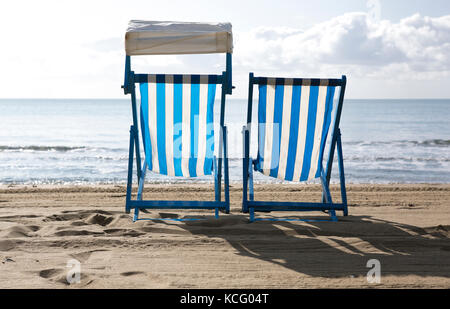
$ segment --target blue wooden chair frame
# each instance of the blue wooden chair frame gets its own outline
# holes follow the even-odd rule
[[[136,95],[136,88],[135,84],[146,80],[148,74],[135,74],[131,69],[131,58],[127,54],[125,64],[125,79],[123,87],[125,94],[131,94],[132,115],[133,121],[130,130],[129,155],[126,199],[126,204],[125,209],[127,214],[134,208],[134,221],[139,220],[139,211],[142,209],[160,209],[164,210],[183,209],[201,210],[208,209],[215,210],[215,217],[218,218],[220,210],[229,215],[230,208],[229,185],[229,176],[227,140],[227,128],[224,123],[225,115],[225,100],[227,94],[232,94],[232,53],[226,53],[226,70],[222,74],[217,76],[217,83],[222,85],[220,116],[219,158],[214,158],[214,167],[215,197],[215,201],[171,201],[143,200],[142,196],[146,174],[147,166],[145,159],[143,166],[142,164],[139,141]],[[137,200],[132,200],[133,170],[133,163],[135,157],[136,163],[138,185]],[[224,201],[222,201],[221,193],[222,187],[222,166],[224,177]]]
[[[336,86],[340,86],[340,93],[333,127],[331,132],[332,136],[326,168],[320,177],[323,191],[321,203],[289,202],[279,202],[255,201],[254,195],[253,176],[253,169],[255,162],[250,156],[250,132],[252,121],[253,89],[254,85],[258,85],[263,78],[255,77],[253,73],[249,73],[249,88],[247,118],[247,125],[243,127],[244,152],[243,167],[243,190],[242,213],[250,213],[250,222],[255,221],[255,212],[262,212],[269,213],[273,211],[303,211],[307,212],[314,211],[318,211],[329,212],[332,221],[337,221],[336,211],[343,211],[344,216],[348,216],[348,210],[343,159],[340,122],[347,80],[346,76],[342,76],[342,79],[330,79],[329,82]],[[337,146],[338,163],[340,178],[341,203],[333,203],[329,188],[334,156]],[[318,86],[321,81],[317,79],[311,79],[311,86]]]

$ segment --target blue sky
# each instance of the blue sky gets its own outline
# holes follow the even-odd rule
[[[0,34],[2,40],[0,85],[2,98],[24,97],[59,98],[123,98],[120,86],[122,81],[124,56],[123,39],[128,19],[195,21],[228,21],[232,23],[235,41],[234,62],[235,98],[246,97],[248,72],[253,71],[258,75],[297,77],[338,77],[345,73],[349,79],[348,98],[450,98],[450,4],[449,0],[345,0],[339,1],[323,0],[307,1],[297,0],[259,1],[251,0],[207,1],[203,0],[141,1],[135,0],[27,1],[17,0],[4,3],[0,12]],[[209,55],[204,57],[176,56],[139,57],[134,63],[137,71],[182,73],[191,72],[214,72],[222,70],[223,56]],[[26,76],[31,80],[26,87],[17,81]]]

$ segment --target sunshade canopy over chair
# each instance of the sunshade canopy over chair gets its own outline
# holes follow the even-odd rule
[[[132,20],[129,24],[125,39],[126,54],[131,56],[138,55],[157,55],[180,54],[197,54],[220,53],[232,53],[233,48],[232,35],[232,28],[230,23],[208,23],[174,22],[148,21]]]
[[[133,117],[133,124],[130,131],[130,142],[126,210],[135,209],[135,219],[137,221],[140,209],[215,209],[217,217],[219,209],[229,213],[229,180],[226,136],[227,132],[224,122],[225,104],[225,95],[232,93],[231,65],[232,43],[231,23],[203,23],[140,21],[133,20],[129,24],[125,39],[126,59],[124,93],[131,94]],[[226,53],[226,71],[219,75],[199,75],[135,74],[131,69],[131,56],[181,54],[206,54],[208,53]],[[169,176],[194,177],[215,174],[215,200],[210,202],[200,201],[142,201],[142,193],[147,168],[156,173]],[[222,85],[220,124],[219,158],[214,158],[214,103],[217,84]],[[131,200],[132,176],[134,153],[136,151],[136,163],[139,186],[137,200]],[[141,164],[138,128],[139,124],[144,148],[145,158],[142,169]],[[222,164],[224,168],[224,181],[225,201],[221,202]],[[139,83],[140,101],[136,101],[135,84]]]
[[[250,79],[247,124],[244,128],[244,150],[243,173],[244,178],[243,211],[250,212],[252,222],[256,211],[287,211],[291,210],[304,211],[320,210],[329,212],[333,220],[336,220],[335,211],[342,210],[347,216],[347,206],[339,124],[341,115],[345,91],[346,81],[345,75],[342,79],[300,79],[255,77],[251,72]],[[253,182],[253,170],[260,172],[265,175],[285,181],[306,181],[320,178],[323,189],[322,203],[290,203],[254,201]],[[252,119],[253,85],[258,85],[259,90],[258,111],[258,152],[256,160],[252,160],[249,153],[250,145],[250,132]],[[332,202],[329,187],[333,158],[336,145],[338,146],[338,155],[341,185],[342,203],[338,204]],[[327,166],[325,171],[322,164],[327,137],[332,123],[332,138]],[[335,111],[333,110],[336,88],[340,88],[339,100]],[[251,193],[246,193],[249,188]],[[333,111],[335,116],[332,120]]]

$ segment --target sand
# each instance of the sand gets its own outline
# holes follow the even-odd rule
[[[26,187],[22,186],[0,187],[0,288],[434,288],[450,288],[450,185],[348,185],[350,215],[337,222],[294,222],[268,221],[249,223],[248,216],[240,213],[241,188],[237,185],[231,187],[232,213],[215,220],[211,211],[153,211],[148,214],[142,214],[142,218],[191,218],[196,216],[205,220],[185,222],[157,220],[133,223],[131,216],[124,213],[125,186],[70,187],[64,186]],[[256,187],[256,198],[264,200],[313,201],[320,199],[320,188],[316,186],[279,185],[275,186],[260,185]],[[212,187],[208,185],[181,185],[169,187],[162,185],[148,185],[144,197],[158,199],[212,199]],[[381,283],[368,283],[367,278],[367,262],[372,259],[380,260],[381,267]],[[81,263],[81,283],[69,285],[66,279],[67,273],[72,270],[67,264],[73,258]],[[326,213],[273,213],[259,217],[315,218],[326,219]]]

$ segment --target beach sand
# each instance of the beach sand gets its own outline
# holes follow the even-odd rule
[[[206,220],[182,222],[160,220],[132,222],[132,216],[124,213],[125,186],[68,187],[64,186],[0,186],[0,288],[298,288],[450,288],[450,185],[348,185],[348,192],[350,217],[340,217],[338,223],[328,222],[313,223],[277,221],[249,223],[248,216],[240,213],[241,187],[234,184],[231,189],[232,213],[214,220],[213,211],[152,211],[148,214],[142,214],[142,218],[190,218],[196,215]],[[271,185],[260,185],[255,188],[257,200],[320,201],[319,186]],[[143,198],[162,199],[213,199],[213,190],[211,185],[148,185]],[[381,262],[381,284],[369,284],[366,277],[368,271],[367,262],[375,258]],[[69,269],[67,264],[72,258],[81,262],[81,283],[68,285],[66,279]],[[314,218],[327,219],[327,215],[319,213],[274,213],[257,215],[263,217]],[[333,196],[338,196],[338,187],[333,187]]]

